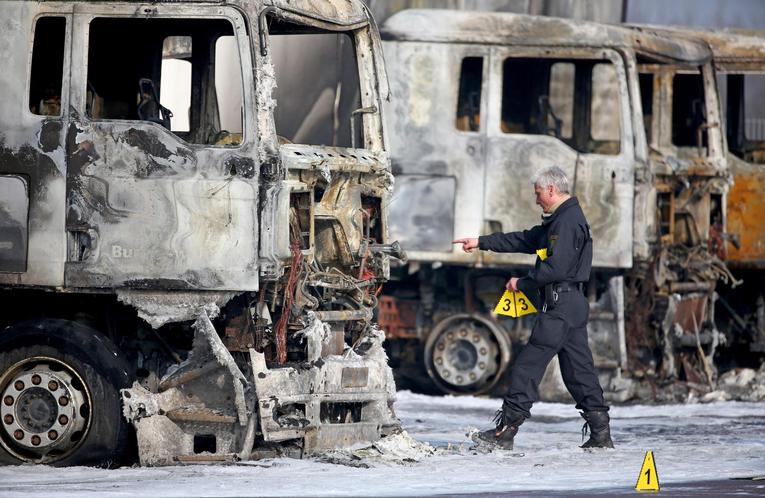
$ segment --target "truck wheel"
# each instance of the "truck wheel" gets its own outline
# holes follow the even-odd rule
[[[122,414],[119,389],[128,386],[129,379],[125,361],[112,341],[94,330],[75,322],[55,319],[46,319],[21,323],[7,328],[0,333],[0,461],[7,464],[36,463],[60,466],[82,465],[115,466],[119,464],[127,446],[129,427]]]
[[[460,314],[448,317],[437,324],[429,335],[424,348],[424,359],[428,374],[439,389],[446,393],[455,394],[477,394],[486,392],[494,386],[505,371],[510,360],[511,348],[507,335],[501,328],[485,318],[477,315]]]

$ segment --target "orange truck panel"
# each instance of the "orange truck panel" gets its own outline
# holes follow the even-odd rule
[[[760,174],[735,175],[734,184],[728,195],[728,232],[738,237],[740,242],[740,249],[729,245],[728,262],[733,266],[741,265],[748,266],[765,266],[765,198],[763,194],[765,190],[765,165]]]

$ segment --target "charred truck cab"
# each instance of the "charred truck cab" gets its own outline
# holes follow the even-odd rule
[[[733,178],[733,184],[727,198],[727,233],[718,233],[715,243],[726,251],[727,263],[733,275],[743,283],[735,287],[719,289],[716,318],[720,328],[725,333],[726,345],[721,351],[728,366],[757,367],[765,352],[765,221],[765,202],[762,195],[765,190],[765,106],[762,102],[765,94],[765,32],[748,31],[703,32],[686,29],[672,28],[682,36],[703,40],[710,45],[717,78],[724,128],[722,137],[728,168]]]
[[[382,344],[384,335],[371,320],[380,285],[388,278],[390,257],[404,257],[396,244],[388,244],[386,210],[392,184],[380,103],[388,96],[379,37],[369,12],[360,1],[231,1],[207,2],[53,2],[11,1],[0,4],[5,67],[0,79],[0,280],[3,304],[0,319],[0,462],[66,465],[120,463],[137,443],[139,461],[145,465],[246,459],[275,454],[302,455],[379,438],[398,426],[392,407],[395,388]],[[313,50],[311,60],[298,70],[299,57]]]
[[[499,13],[423,10],[402,12],[388,19],[382,31],[393,96],[389,117],[397,192],[391,203],[391,234],[406,246],[410,262],[385,289],[379,313],[401,381],[420,381],[426,373],[439,390],[455,393],[499,391],[514,347],[530,334],[530,318],[506,319],[492,314],[509,275],[534,263],[528,255],[460,252],[450,243],[455,237],[522,230],[540,222],[529,180],[537,169],[557,163],[567,173],[594,232],[593,276],[586,291],[591,303],[589,334],[595,361],[613,398],[631,396],[625,371],[656,369],[661,360],[652,355],[667,331],[704,329],[710,322],[712,292],[723,265],[708,249],[712,225],[725,223],[724,199],[728,185],[723,151],[713,142],[721,134],[710,52],[707,45],[618,27],[570,20]],[[697,122],[681,124],[684,141],[679,145],[671,143],[671,102],[660,100],[673,88],[658,77],[640,75],[696,72],[701,90],[685,105],[697,109]],[[656,95],[641,96],[641,81],[655,81]],[[671,353],[681,354],[674,335],[668,339]],[[644,122],[648,119],[654,131],[648,142]],[[691,141],[699,132],[703,143]]]
[[[663,380],[680,380],[712,386],[718,376],[714,360],[718,347],[726,342],[716,326],[715,305],[720,288],[729,289],[739,283],[728,270],[726,243],[729,215],[727,207],[731,178],[725,151],[723,123],[711,51],[706,43],[700,40],[646,27],[633,27],[643,120],[649,148],[651,182],[644,181],[635,191],[640,194],[640,204],[636,203],[636,216],[651,212],[649,206],[656,206],[654,226],[646,219],[646,239],[652,232],[658,235],[657,244],[646,255],[640,278],[632,281],[628,303],[632,348],[630,352],[640,372],[651,371],[654,364],[658,365],[657,376]],[[674,42],[683,52],[657,53],[643,49],[647,36]],[[657,331],[654,336],[638,333],[648,323]],[[649,353],[661,349],[660,360]]]

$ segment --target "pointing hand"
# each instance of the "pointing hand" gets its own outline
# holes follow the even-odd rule
[[[472,253],[474,249],[478,248],[479,243],[478,238],[462,238],[453,241],[452,244],[462,244],[462,248],[464,252],[468,253]]]

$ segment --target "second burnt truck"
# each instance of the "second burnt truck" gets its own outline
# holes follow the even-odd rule
[[[618,400],[633,395],[621,373],[663,379],[684,378],[706,383],[713,375],[710,358],[721,339],[714,322],[715,289],[719,279],[732,281],[723,259],[729,182],[711,52],[706,43],[650,31],[572,20],[501,13],[409,10],[390,17],[381,29],[390,74],[392,101],[388,114],[397,191],[391,202],[391,234],[406,246],[410,263],[399,270],[381,298],[380,316],[401,381],[434,386],[445,393],[499,392],[514,347],[530,334],[530,319],[505,319],[492,313],[510,275],[519,276],[533,261],[529,255],[485,253],[464,254],[451,244],[454,238],[525,229],[540,222],[529,180],[537,169],[555,164],[564,169],[591,225],[594,242],[593,275],[586,291],[591,303],[589,339],[604,387]]]

